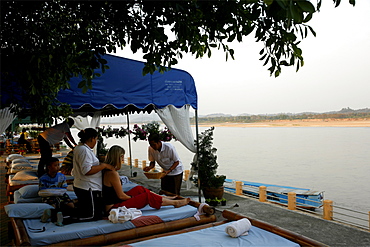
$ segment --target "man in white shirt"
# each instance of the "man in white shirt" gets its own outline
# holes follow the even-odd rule
[[[173,145],[169,143],[161,141],[158,134],[151,134],[148,139],[149,143],[148,153],[148,157],[150,162],[149,166],[144,168],[144,171],[149,171],[155,167],[155,161],[163,168],[164,177],[161,178],[161,189],[175,194],[180,196],[180,191],[182,182],[183,172],[183,166],[181,161]]]

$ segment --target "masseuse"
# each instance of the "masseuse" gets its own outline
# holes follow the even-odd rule
[[[102,195],[102,170],[106,169],[111,170],[116,170],[112,165],[104,163],[100,163],[93,151],[93,149],[97,142],[98,132],[92,128],[88,128],[84,130],[82,130],[77,134],[80,138],[80,144],[75,147],[73,154],[73,167],[72,174],[74,178],[73,188],[78,199],[78,218],[80,221],[101,220],[103,215],[104,209]]]
[[[151,134],[148,139],[149,143],[148,154],[148,158],[150,162],[149,166],[142,169],[147,172],[154,168],[156,161],[163,169],[164,175],[161,179],[161,189],[172,193],[180,196],[180,191],[182,182],[183,172],[183,166],[181,161],[173,145],[167,142],[162,142],[160,139],[158,134]]]

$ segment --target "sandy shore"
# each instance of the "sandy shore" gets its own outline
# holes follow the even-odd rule
[[[277,120],[261,122],[249,123],[233,123],[229,122],[221,123],[215,123],[199,124],[199,126],[204,127],[212,127],[210,126],[219,127],[370,127],[370,119],[340,119],[329,119],[331,120],[325,119],[326,120],[320,119],[309,119],[305,120]]]

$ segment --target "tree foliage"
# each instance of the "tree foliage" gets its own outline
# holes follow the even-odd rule
[[[307,0],[251,0],[207,1],[152,1],[138,0],[116,1],[54,1],[1,1],[1,54],[2,58],[1,77],[2,89],[12,96],[8,103],[15,103],[22,108],[30,108],[32,119],[38,122],[51,122],[53,116],[68,116],[71,112],[68,105],[55,99],[58,91],[69,87],[69,79],[80,74],[83,78],[79,86],[84,92],[92,88],[92,79],[98,75],[93,71],[97,68],[108,69],[109,65],[101,56],[127,46],[135,53],[140,50],[145,54],[146,64],[143,73],[153,73],[157,68],[161,71],[176,64],[185,53],[191,53],[196,57],[211,56],[213,48],[225,51],[226,59],[234,57],[234,51],[228,44],[235,40],[242,42],[244,37],[254,35],[256,41],[264,43],[264,47],[260,52],[260,58],[273,76],[279,76],[283,66],[296,66],[297,71],[304,63],[300,42],[310,34],[315,35],[315,31],[307,23],[320,8],[322,0],[319,0],[314,4]],[[337,7],[341,0],[333,0]],[[356,1],[348,0],[353,6]]]

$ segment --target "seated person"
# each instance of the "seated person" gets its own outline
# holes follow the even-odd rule
[[[52,157],[47,164],[46,169],[46,173],[40,177],[39,182],[39,196],[41,196],[43,202],[53,206],[56,209],[45,209],[43,217],[42,215],[41,221],[45,223],[51,217],[52,222],[56,222],[56,225],[62,226],[63,218],[69,216],[72,212],[73,207],[74,209],[74,204],[66,192],[67,192],[67,186],[66,179],[65,175],[59,172],[59,161],[56,157]]]
[[[103,180],[103,200],[105,203],[105,209],[108,214],[111,209],[120,207],[124,206],[127,208],[135,208],[140,209],[144,207],[149,204],[152,207],[158,209],[162,206],[172,205],[176,207],[184,206],[188,204],[190,200],[189,198],[178,200],[173,200],[177,197],[163,197],[154,193],[147,189],[142,186],[137,186],[125,193],[123,192],[120,177],[117,171],[121,168],[121,164],[123,163],[125,151],[122,147],[115,145],[110,148],[107,154],[106,158],[105,163],[109,164],[115,167],[117,169],[114,171],[108,170],[104,171]]]

